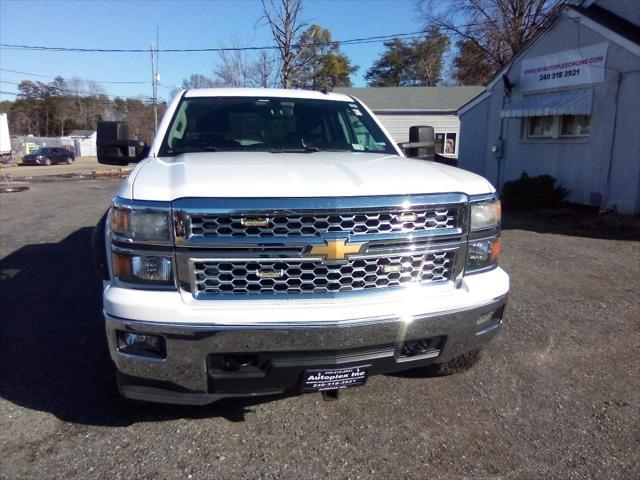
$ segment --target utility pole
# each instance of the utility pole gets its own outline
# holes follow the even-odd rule
[[[152,99],[154,114],[154,134],[157,133],[158,125],[158,120],[157,103],[158,99],[157,95],[158,87],[158,83],[160,79],[158,58],[159,56],[158,48],[159,44],[159,27],[157,27],[156,32],[156,40],[155,49],[152,43],[150,48],[151,58],[152,84]]]

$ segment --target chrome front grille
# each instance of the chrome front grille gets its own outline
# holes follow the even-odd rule
[[[224,296],[334,294],[345,292],[361,292],[412,285],[428,285],[456,281],[463,273],[466,254],[466,236],[468,228],[468,197],[462,193],[446,194],[356,197],[284,198],[183,198],[172,203],[172,214],[176,247],[176,272],[179,286],[199,299],[216,299]]]
[[[213,294],[288,294],[344,292],[400,286],[412,284],[426,284],[450,280],[453,277],[455,250],[442,250],[425,253],[374,257],[360,257],[338,262],[327,262],[321,259],[290,258],[284,259],[237,259],[193,260],[193,271],[194,295]]]
[[[221,238],[318,237],[328,233],[340,233],[351,236],[402,233],[412,233],[437,230],[445,233],[458,227],[458,212],[455,207],[445,206],[441,207],[414,207],[406,210],[400,208],[361,212],[335,212],[289,213],[216,215],[210,214],[191,214],[188,230],[188,237]]]

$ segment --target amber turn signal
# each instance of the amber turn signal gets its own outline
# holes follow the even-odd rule
[[[490,251],[490,255],[492,259],[496,260],[499,258],[502,249],[500,239],[497,239],[492,243]]]
[[[112,260],[113,272],[116,277],[124,279],[128,279],[133,277],[131,256],[117,253],[114,252],[112,255]]]
[[[112,232],[125,233],[129,232],[130,226],[130,211],[118,208],[113,208],[111,212],[111,228]]]

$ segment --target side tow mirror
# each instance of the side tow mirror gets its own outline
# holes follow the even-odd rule
[[[136,163],[148,156],[149,148],[146,143],[142,141],[129,139],[128,130],[128,124],[125,122],[106,121],[97,123],[97,151],[98,163],[110,165],[125,166],[131,163]]]
[[[429,160],[433,160],[435,152],[435,137],[434,128],[430,126],[411,126],[409,130],[409,142],[397,144],[405,151],[406,157],[419,158]]]

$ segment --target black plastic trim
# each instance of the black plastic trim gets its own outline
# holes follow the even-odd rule
[[[103,280],[110,280],[109,272],[106,254],[105,231],[105,227],[106,219],[110,209],[108,208],[92,231],[91,240],[92,256],[94,261],[94,265],[97,275]]]

